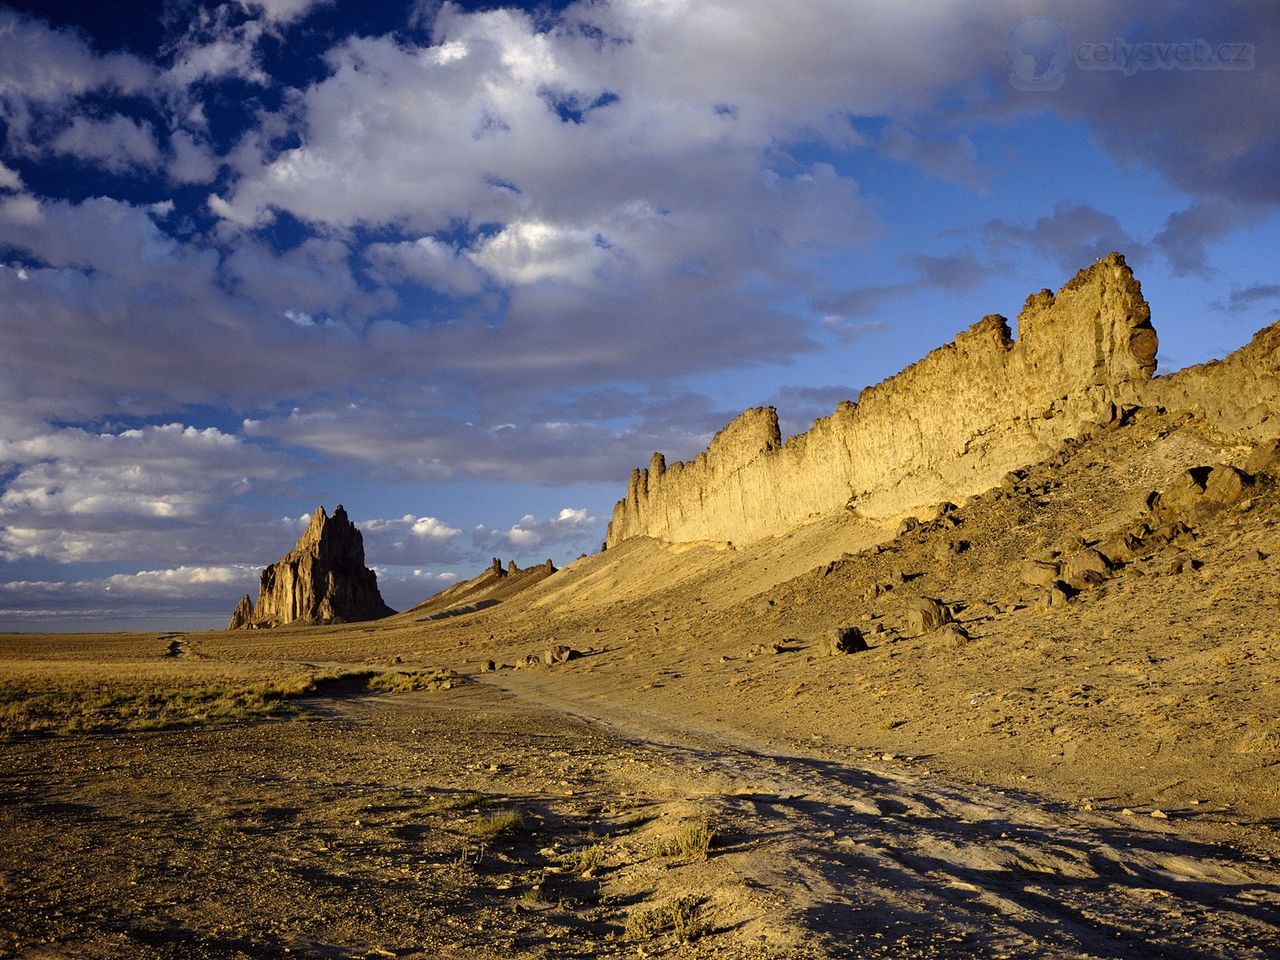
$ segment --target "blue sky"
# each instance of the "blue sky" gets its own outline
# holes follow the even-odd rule
[[[623,0],[550,4],[167,0],[121,5],[43,2],[0,7],[0,630],[220,627],[261,566],[288,550],[314,506],[344,504],[362,529],[388,603],[403,608],[499,556],[562,563],[598,547],[613,502],[654,449],[686,458],[744,406],[773,403],[792,433],[994,311],[1013,318],[1028,292],[1060,284],[1109,249],[1125,251],[1151,301],[1163,372],[1224,354],[1280,315],[1280,7],[1269,3],[1139,2],[1128,3]]]

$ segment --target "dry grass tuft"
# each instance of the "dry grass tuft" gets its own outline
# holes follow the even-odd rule
[[[668,932],[682,942],[686,942],[697,937],[700,931],[698,916],[701,902],[694,896],[681,896],[650,907],[637,908],[628,916],[625,927],[625,935],[632,940],[650,939]]]
[[[292,709],[287,701],[313,693],[315,678],[307,673],[289,678],[241,686],[205,685],[179,685],[147,689],[128,684],[99,684],[85,688],[66,687],[50,689],[0,688],[0,730],[6,734],[95,732],[113,730],[144,730],[207,723],[224,723],[284,713]]]
[[[572,861],[576,872],[580,874],[588,874],[600,869],[604,866],[610,854],[605,843],[596,843],[578,849],[572,854]]]
[[[0,735],[51,734],[155,729],[242,721],[295,712],[293,701],[310,697],[449,689],[461,680],[450,671],[376,671],[365,669],[322,671],[293,671],[282,677],[270,677],[274,664],[255,665],[166,662],[131,663],[79,661],[7,661],[13,671],[0,682]]]
[[[462,679],[451,671],[445,670],[436,670],[420,671],[386,671],[373,674],[368,681],[368,688],[371,692],[390,693],[404,693],[425,690],[448,690],[461,683]]]
[[[697,821],[679,826],[672,832],[658,839],[654,846],[654,851],[657,856],[668,857],[675,857],[686,860],[705,860],[715,837],[715,831],[708,821]]]
[[[433,813],[478,808],[486,803],[486,797],[482,794],[474,792],[464,792],[455,794],[445,794],[432,798],[425,806],[426,812]]]
[[[509,833],[519,828],[522,824],[522,817],[518,811],[511,809],[504,809],[482,816],[468,827],[468,832],[473,836],[481,838],[490,838]]]

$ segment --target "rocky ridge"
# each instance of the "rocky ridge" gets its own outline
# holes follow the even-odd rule
[[[725,427],[696,460],[668,465],[657,452],[647,469],[633,471],[625,498],[615,506],[605,546],[643,535],[671,542],[724,541],[747,543],[788,531],[815,518],[847,510],[876,521],[992,488],[1009,469],[1038,461],[1089,424],[1113,421],[1150,398],[1158,341],[1140,285],[1120,254],[1114,253],[1082,271],[1055,294],[1046,289],[1030,296],[1018,317],[1016,342],[1004,317],[990,315],[926,357],[814,423],[810,430],[782,442],[774,408],[751,408]],[[1191,374],[1163,394],[1173,401],[1202,392],[1194,381],[1212,373]],[[1237,380],[1249,380],[1248,372],[1227,364]],[[1236,411],[1238,417],[1261,415]]]
[[[489,568],[473,578],[455,584],[439,592],[410,610],[422,620],[433,620],[459,616],[479,611],[506,601],[544,580],[558,570],[549,558],[541,564],[521,569],[515,560],[510,560],[504,568],[500,558],[494,557]]]
[[[375,572],[364,565],[364,548],[362,534],[349,520],[343,506],[339,504],[331,517],[319,506],[292,551],[261,572],[259,598],[254,605],[247,594],[239,601],[227,629],[257,629],[293,623],[337,623],[373,620],[395,613],[381,598]]]

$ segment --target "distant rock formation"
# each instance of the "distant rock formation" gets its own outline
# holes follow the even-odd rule
[[[292,551],[261,572],[258,602],[253,605],[248,595],[241,599],[232,616],[229,629],[263,628],[298,622],[318,624],[363,621],[385,617],[395,612],[382,601],[377,585],[376,574],[364,565],[363,536],[349,520],[343,506],[339,505],[330,518],[321,506],[313,514],[308,527]]]
[[[513,559],[504,567],[500,558],[494,557],[489,567],[474,578],[452,585],[414,607],[411,612],[422,614],[421,620],[433,620],[466,615],[497,605],[536,585],[558,571],[549,558],[544,563],[521,569]]]

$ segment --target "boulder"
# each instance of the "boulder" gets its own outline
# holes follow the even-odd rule
[[[232,623],[233,628],[260,628],[292,623],[333,623],[365,621],[384,617],[395,613],[380,597],[375,572],[365,566],[362,536],[340,504],[330,518],[322,506],[315,511],[307,528],[291,552],[261,572],[258,600],[250,612],[245,597],[237,606]]]
[[[1256,483],[1251,475],[1231,465],[1217,464],[1211,467],[1203,466],[1189,469],[1169,484],[1165,490],[1151,494],[1147,500],[1148,507],[1157,520],[1166,523],[1182,521],[1193,523],[1227,507],[1234,505],[1252,496]]]
[[[1245,464],[1245,469],[1251,474],[1264,474],[1273,478],[1280,477],[1280,439],[1273,439],[1260,444],[1255,447]]]
[[[1096,549],[1084,548],[1071,553],[1066,559],[1062,569],[1062,575],[1070,582],[1097,582],[1109,576],[1113,567],[1109,559]]]
[[[953,622],[944,625],[936,634],[938,640],[950,649],[955,650],[964,646],[970,641],[970,635],[963,627]]]
[[[1038,605],[1043,608],[1059,607],[1066,604],[1077,595],[1078,591],[1072,586],[1061,581],[1055,581],[1040,597]]]
[[[949,607],[936,599],[928,597],[920,597],[911,601],[907,608],[907,636],[922,636],[935,630],[953,620],[953,615]]]
[[[842,655],[869,650],[869,648],[860,629],[852,626],[834,628],[820,646],[820,653],[825,656]]]
[[[1142,541],[1130,533],[1123,533],[1111,537],[1098,544],[1097,550],[1105,557],[1114,564],[1118,562],[1129,562],[1139,555],[1143,547]]]
[[[1056,561],[1040,560],[1025,560],[1020,567],[1020,577],[1025,584],[1032,586],[1047,587],[1059,578],[1060,566]]]
[[[1252,476],[1233,466],[1218,464],[1212,469],[1205,487],[1205,497],[1213,502],[1226,506],[1233,505],[1247,499],[1254,494],[1255,481]]]
[[[557,645],[543,651],[541,657],[542,663],[549,666],[568,662],[581,657],[582,653],[565,645]]]
[[[920,525],[919,520],[913,516],[907,516],[901,523],[897,529],[896,536],[900,537],[917,529]]]

